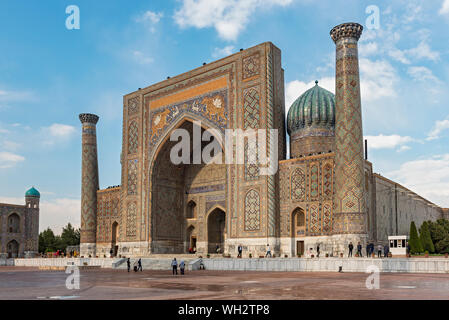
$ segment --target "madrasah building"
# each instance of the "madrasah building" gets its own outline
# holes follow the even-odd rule
[[[332,28],[330,35],[336,46],[336,80],[335,95],[316,84],[304,93],[298,92],[298,99],[290,106],[285,122],[284,72],[281,62],[281,50],[270,42],[263,43],[126,95],[123,99],[123,113],[121,169],[121,185],[99,190],[96,127],[99,117],[92,114],[81,114],[82,132],[81,256],[98,255],[147,256],[164,253],[186,253],[195,246],[198,254],[215,253],[218,245],[225,254],[236,256],[238,246],[243,245],[243,256],[264,254],[269,243],[273,254],[292,257],[318,245],[321,252],[336,255],[347,251],[348,242],[365,244],[369,242],[385,244],[389,235],[408,235],[411,220],[419,226],[424,221],[448,217],[448,209],[443,209],[395,182],[373,172],[373,166],[364,155],[358,53],[358,43],[363,27],[356,23],[345,23]],[[277,129],[277,145],[269,140],[274,137],[267,134],[267,152],[274,152],[269,148],[277,148],[277,157],[266,164],[279,168],[272,174],[261,174],[262,166],[248,162],[248,154],[255,152],[244,139],[245,154],[244,163],[224,163],[174,164],[170,158],[170,152],[177,142],[169,139],[174,129],[184,129],[192,135],[197,121],[201,123],[200,131],[213,129],[220,141],[227,129]],[[290,136],[290,158],[286,158],[286,133]],[[235,154],[235,142],[229,150],[223,150]]]

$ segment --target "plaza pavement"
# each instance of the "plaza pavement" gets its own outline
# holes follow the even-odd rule
[[[68,275],[63,271],[43,271],[36,268],[24,267],[0,267],[0,300],[13,299],[34,299],[38,300],[57,299],[105,299],[109,300],[120,299],[226,299],[250,300],[279,299],[285,300],[290,299],[303,300],[316,299],[361,300],[392,299],[449,299],[449,274],[416,274],[380,273],[380,290],[367,290],[365,283],[369,274],[359,273],[313,272],[268,272],[246,271],[217,271],[207,270],[189,271],[183,276],[173,276],[170,270],[146,270],[137,273],[124,270],[100,269],[81,270],[80,289],[68,290],[65,285]]]

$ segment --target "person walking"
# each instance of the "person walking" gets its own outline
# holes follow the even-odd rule
[[[380,243],[378,246],[378,258],[381,258],[382,256],[382,246]]]
[[[181,275],[184,275],[185,265],[184,260],[181,260],[179,267],[180,266]]]
[[[319,258],[320,252],[320,247],[318,243],[317,248],[317,258]]]
[[[130,258],[128,258],[127,261],[127,269],[129,273],[130,271],[131,263],[130,262]]]
[[[177,272],[177,264],[178,266],[177,261],[175,257],[172,261],[171,266],[172,264],[172,273],[173,275],[177,274],[175,275],[179,274]]]
[[[352,257],[352,254],[353,248],[354,247],[351,241],[348,246],[349,251],[348,255],[348,259],[350,257]]]
[[[371,253],[371,251],[370,253],[371,249],[370,244],[367,244],[366,247],[366,253],[367,257],[370,257]]]
[[[238,257],[240,257],[241,259],[242,255],[242,247],[240,244],[238,247]]]
[[[357,249],[357,253],[359,257],[363,257],[362,254],[362,246],[360,242],[358,242]]]
[[[138,270],[143,271],[142,267],[141,258],[139,258],[138,263]]]
[[[271,250],[269,244],[267,244],[267,250],[265,258],[266,257],[269,255],[270,255],[270,259],[272,257]]]
[[[389,247],[387,243],[384,247],[384,257],[386,257],[387,259],[389,251]]]

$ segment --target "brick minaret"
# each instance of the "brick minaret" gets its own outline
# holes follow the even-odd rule
[[[357,44],[364,28],[358,23],[344,23],[333,28],[330,34],[336,45],[336,94],[335,98],[336,104],[335,145],[335,181],[333,227],[333,233],[340,236],[338,248],[340,252],[346,248],[349,241],[353,241],[355,248],[358,241],[362,242],[366,241],[366,232],[365,221],[366,214],[364,190],[363,138],[361,108],[360,85]]]
[[[98,115],[84,113],[78,116],[82,124],[82,176],[81,199],[81,229],[80,250],[81,255],[87,257],[91,255],[95,258],[96,244],[97,198],[97,190],[99,189],[98,168],[97,152],[96,129],[96,125],[99,119]]]

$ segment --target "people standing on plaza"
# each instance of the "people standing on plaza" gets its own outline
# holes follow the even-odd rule
[[[382,256],[382,246],[380,243],[378,246],[378,258],[381,258]]]
[[[320,247],[318,243],[317,248],[317,258],[319,258],[320,252]]]
[[[269,257],[272,257],[271,250],[269,244],[267,244],[267,250],[265,258],[266,257],[269,255],[271,256]]]
[[[350,257],[352,257],[352,254],[353,248],[354,247],[351,241],[348,246],[349,251],[348,255],[348,259]]]
[[[371,253],[371,251],[370,253],[371,249],[370,244],[367,243],[366,248],[366,253],[367,257],[370,257]]]
[[[357,253],[359,257],[362,257],[362,246],[360,242],[358,242],[357,249]]]
[[[131,262],[130,263],[130,258],[128,258],[127,261],[127,268],[128,272],[130,272]]]
[[[389,249],[389,247],[387,243],[384,247],[384,257],[388,257]]]
[[[238,257],[240,257],[241,259],[242,255],[242,247],[240,244],[238,247]]]
[[[181,260],[180,265],[181,276],[182,275],[184,275],[185,265],[184,260]]]
[[[138,270],[143,271],[142,267],[141,258],[139,258],[138,263]]]
[[[110,252],[110,256],[112,259],[113,255],[113,251],[111,247]]]
[[[172,261],[171,266],[172,264],[172,273],[173,275],[177,274],[175,275],[179,274],[177,272],[177,264],[178,266],[177,261],[175,257]]]

